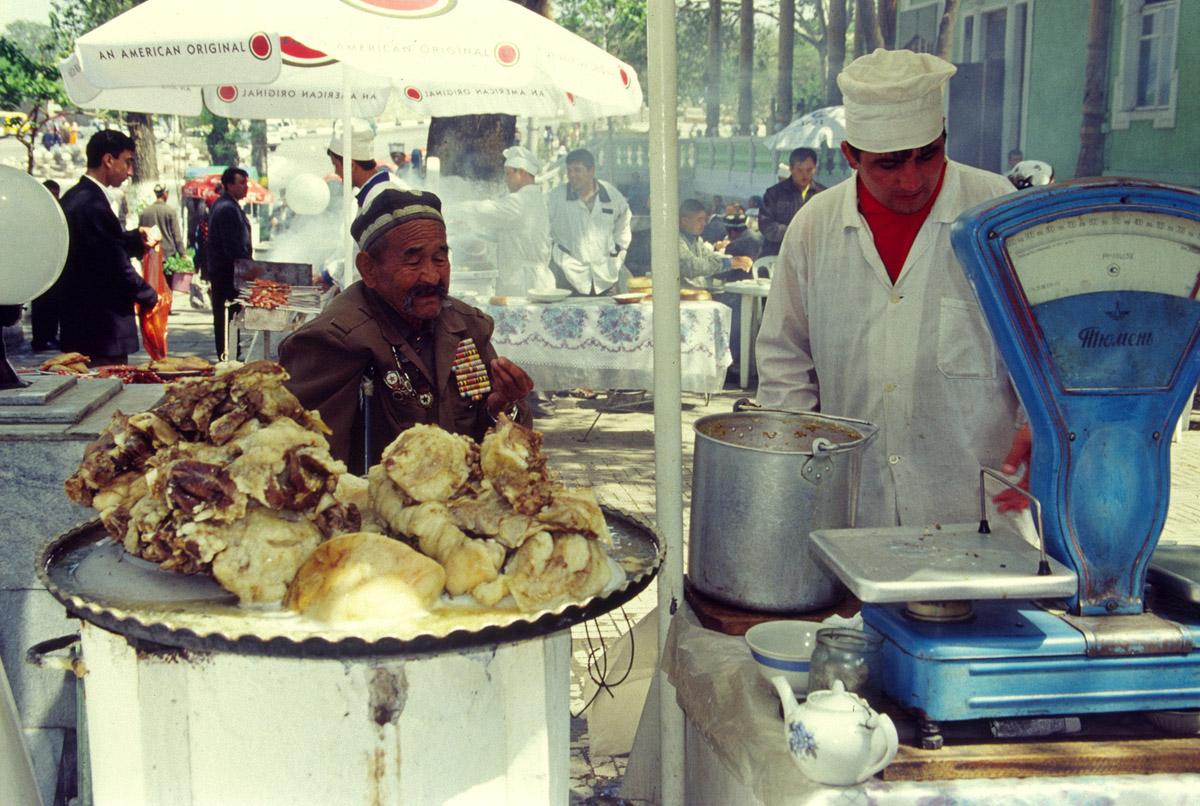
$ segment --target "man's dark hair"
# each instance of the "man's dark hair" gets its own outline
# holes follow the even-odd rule
[[[241,168],[235,166],[226,168],[221,177],[221,181],[222,185],[227,187],[235,183],[238,175],[249,179],[248,172]]]
[[[698,212],[707,212],[705,206],[699,201],[692,198],[687,198],[681,203],[679,213],[681,217],[695,214]]]
[[[373,160],[362,160],[352,159],[351,162],[363,170],[375,170],[378,166],[377,161]],[[335,158],[339,161],[343,161],[342,157],[331,149],[327,149],[327,155],[332,158]]]
[[[60,187],[59,183],[51,179],[47,179],[42,184],[53,194],[57,197],[60,191]]]
[[[1019,159],[1023,157],[1023,152],[1019,149],[1013,149],[1008,152],[1008,158],[1016,157]]]
[[[860,160],[861,158],[862,151],[847,142],[847,147],[856,160]],[[902,153],[906,155],[914,149],[905,149],[899,152],[887,152],[890,153]],[[945,128],[944,127],[940,137],[944,138],[948,136]],[[935,140],[930,142],[935,142],[937,138]]]
[[[87,168],[91,169],[101,167],[103,155],[111,155],[116,158],[126,151],[135,152],[135,143],[129,136],[119,130],[111,129],[106,129],[97,132],[89,140],[86,147]]]
[[[791,151],[788,162],[789,168],[806,160],[811,159],[816,164],[818,160],[817,154],[814,149],[807,147],[799,147]]]
[[[565,164],[578,163],[583,164],[586,169],[591,170],[595,168],[595,160],[593,154],[586,149],[575,149],[566,155]]]

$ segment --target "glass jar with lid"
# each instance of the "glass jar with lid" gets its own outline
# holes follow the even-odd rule
[[[882,693],[880,664],[882,640],[880,636],[862,631],[843,628],[823,628],[816,633],[816,645],[810,663],[808,691],[831,689],[832,680],[841,680],[847,691],[861,696],[873,706],[879,706]]]

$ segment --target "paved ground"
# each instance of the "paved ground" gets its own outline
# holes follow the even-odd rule
[[[585,442],[581,440],[595,419],[602,401],[558,397],[556,416],[534,423],[543,434],[551,465],[567,483],[593,486],[604,504],[654,520],[654,435],[652,407],[649,402],[631,411],[603,414]],[[1173,451],[1171,504],[1162,540],[1200,543],[1200,403],[1191,416],[1193,430],[1183,432]],[[616,796],[627,756],[592,757],[588,749],[586,715],[572,720],[571,806],[603,806],[622,803]],[[625,613],[597,619],[588,637],[582,624],[573,631],[572,713],[577,715],[584,706],[584,682],[588,676],[589,645],[611,642],[654,608],[657,599],[654,585],[624,608]],[[213,360],[211,312],[192,310],[186,299],[179,295],[169,323],[168,346],[171,355],[201,355]],[[745,395],[740,390],[732,389],[706,400],[702,395],[683,395],[683,450],[685,535],[692,452],[692,421],[706,414],[730,411],[734,400]],[[261,357],[260,347],[247,354],[248,359]],[[136,363],[148,359],[143,353],[130,361]],[[18,353],[15,363],[24,364]]]

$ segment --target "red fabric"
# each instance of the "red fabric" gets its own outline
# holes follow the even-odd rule
[[[919,231],[940,193],[945,173],[944,166],[938,183],[930,199],[922,209],[913,214],[902,214],[891,211],[874,198],[859,179],[857,183],[859,207],[871,230],[876,248],[893,285],[898,278],[913,243]]]
[[[143,345],[152,360],[159,360],[167,356],[167,323],[172,303],[170,288],[163,271],[163,261],[161,247],[157,246],[144,251],[142,261],[144,279],[158,292],[158,302],[149,312],[139,309],[139,318],[141,326]]]

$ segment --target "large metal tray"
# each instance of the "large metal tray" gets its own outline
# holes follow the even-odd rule
[[[1200,545],[1159,544],[1152,556],[1148,572],[1148,580],[1175,597],[1194,603],[1200,603]]]
[[[660,567],[664,553],[650,526],[631,516],[607,508],[603,509],[615,544],[609,551],[610,561],[624,571],[624,578],[585,602],[564,604],[551,610],[528,614],[514,609],[450,607],[435,618],[357,625],[342,629],[306,619],[279,607],[240,606],[236,598],[205,575],[185,576],[161,570],[157,565],[132,556],[110,540],[98,519],[81,524],[52,540],[37,554],[36,569],[40,581],[73,615],[134,640],[181,649],[284,657],[354,657],[396,655],[421,656],[468,648],[514,642],[547,635],[598,616],[623,605],[646,588]]]

